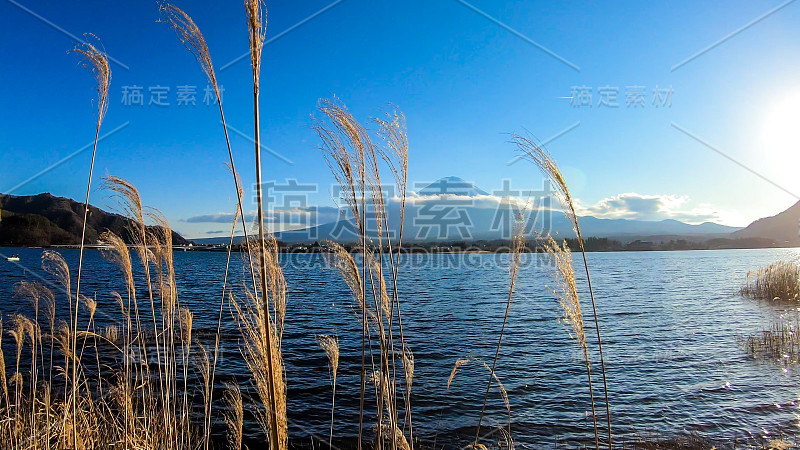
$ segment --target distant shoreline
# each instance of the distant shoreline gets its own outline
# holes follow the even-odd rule
[[[713,243],[705,242],[697,243],[680,240],[674,240],[663,242],[634,241],[626,244],[606,238],[587,238],[584,243],[586,253],[608,253],[631,252],[712,250],[795,248],[800,247],[795,245],[778,245],[771,240],[768,245],[756,245],[764,244],[766,240],[759,239],[755,242],[751,239],[715,239]],[[495,242],[489,243],[479,241],[479,243],[411,243],[404,246],[402,253],[409,254],[501,254],[510,252],[510,246]],[[323,245],[306,244],[280,244],[278,253],[287,254],[327,254],[332,252]],[[188,245],[172,247],[174,252],[227,252],[227,246],[219,245]],[[3,248],[24,249],[80,249],[79,245],[56,245],[52,246],[6,246]],[[541,247],[528,245],[521,251],[525,253],[544,253]],[[579,251],[579,246],[576,239],[565,239],[572,251]],[[352,253],[360,253],[355,244],[341,244]],[[108,246],[88,245],[85,249],[96,250],[109,250]],[[232,252],[242,252],[241,246],[234,244]],[[383,253],[389,253],[385,247]]]

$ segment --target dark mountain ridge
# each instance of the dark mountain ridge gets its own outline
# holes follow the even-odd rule
[[[31,246],[44,247],[56,245],[79,245],[82,233],[84,205],[68,198],[54,196],[48,193],[30,196],[0,195],[0,246]],[[86,240],[87,245],[96,245],[100,234],[105,231],[110,231],[122,237],[127,243],[131,243],[131,236],[128,230],[133,223],[130,219],[115,213],[110,213],[91,205],[87,219]],[[190,243],[173,230],[172,236],[174,245],[185,245]]]
[[[753,222],[745,228],[734,233],[734,237],[741,238],[749,238],[754,237],[775,239],[779,243],[784,246],[796,246],[800,245],[800,201],[799,201],[787,209],[776,215],[759,219]]]

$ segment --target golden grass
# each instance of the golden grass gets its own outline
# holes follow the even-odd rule
[[[745,284],[741,290],[742,295],[758,299],[769,300],[796,301],[800,300],[800,266],[793,262],[780,261],[761,268],[754,272],[748,272]]]
[[[75,324],[55,324],[55,294],[40,284],[20,283],[16,294],[31,299],[37,315],[41,305],[49,322],[49,330],[38,330],[38,322],[19,315],[12,318],[8,334],[14,341],[13,372],[7,377],[4,353],[0,352],[0,379],[7,379],[2,396],[6,421],[0,421],[0,434],[21,448],[108,448],[193,448],[210,446],[212,375],[211,355],[193,333],[194,313],[181,304],[177,291],[169,223],[155,210],[147,214],[135,186],[119,177],[106,177],[106,187],[119,195],[123,209],[132,220],[133,251],[139,256],[135,262],[122,238],[106,231],[101,237],[109,246],[105,256],[117,265],[127,292],[111,294],[119,309],[102,311],[117,318],[114,324],[94,332],[94,318],[101,307],[95,299],[72,293],[69,267],[57,252],[43,252],[43,266],[60,284],[69,299],[78,299],[85,312],[85,321],[78,330]],[[390,241],[382,239],[377,243],[370,238],[358,261],[339,244],[329,243],[336,266],[353,295],[367,334],[363,336],[372,353],[372,343],[376,341],[378,358],[369,369],[376,388],[376,405],[382,413],[372,428],[378,436],[377,446],[412,449],[411,396],[414,374],[414,355],[404,342],[396,350],[391,333],[400,328],[395,259],[390,257],[391,277],[387,279],[380,249]],[[244,341],[243,353],[260,401],[252,405],[267,437],[275,429],[278,433],[277,448],[288,446],[288,425],[286,419],[286,384],[280,345],[286,306],[286,284],[278,259],[278,245],[271,233],[264,241],[249,241],[246,248],[252,271],[262,274],[254,292],[246,287],[244,300],[223,287],[223,294],[234,307]],[[570,251],[551,239],[545,247],[556,259],[557,292],[568,323],[586,358],[587,370],[592,376]],[[519,224],[511,260],[505,318],[499,332],[496,353],[491,365],[476,359],[458,360],[447,384],[449,388],[460,367],[474,360],[489,372],[488,391],[495,382],[511,417],[509,394],[495,372],[519,268],[519,255],[524,241]],[[229,386],[223,400],[228,407],[224,415],[230,446],[241,448],[245,405],[238,385]],[[336,382],[339,365],[338,338],[320,335],[317,340],[328,356],[333,386],[329,446],[334,435]],[[91,373],[83,361],[83,350],[88,346],[98,352],[103,344],[103,360],[117,360],[110,373]],[[45,366],[43,341],[64,360],[48,371]],[[192,412],[194,393],[203,399],[204,409],[199,418]],[[136,286],[145,283],[147,303],[141,312]],[[156,365],[144,363],[154,343],[158,353]],[[404,395],[398,395],[396,369],[404,379]],[[20,366],[26,351],[30,353],[31,369]],[[36,383],[37,375],[50,372],[51,381]],[[141,264],[145,277],[134,277],[134,264]],[[190,373],[200,374],[200,383],[189,385]],[[363,200],[367,193],[355,186],[356,199]],[[502,430],[504,440],[512,442],[510,429]],[[153,324],[145,324],[141,316],[150,314]],[[385,223],[385,216],[363,217]],[[369,161],[379,153],[364,152]],[[398,397],[404,398],[405,406],[397,407]],[[366,283],[370,283],[370,298],[366,298]],[[366,201],[354,205],[362,212]],[[269,385],[269,377],[274,377],[274,392]],[[379,171],[369,177],[378,183]],[[213,345],[219,345],[219,327]],[[76,388],[61,391],[53,386]],[[97,368],[102,357],[96,352]],[[475,441],[474,449],[484,445]],[[265,318],[271,313],[276,321]],[[155,226],[145,226],[146,219]]]
[[[404,335],[397,284],[403,228],[396,237],[388,235],[388,220],[381,174],[387,168],[392,173],[401,203],[399,217],[403,221],[406,200],[408,144],[403,115],[397,111],[375,121],[379,128],[378,136],[385,145],[376,145],[367,130],[338,99],[320,101],[319,110],[323,117],[314,124],[322,143],[322,150],[334,177],[341,186],[344,200],[352,215],[361,243],[359,249],[361,256],[360,266],[350,254],[337,244],[330,244],[336,261],[335,265],[350,288],[360,310],[362,327],[361,390],[359,401],[359,447],[363,437],[365,389],[367,377],[366,349],[373,356],[373,337],[377,343],[377,368],[374,359],[371,363],[372,376],[376,389],[377,423],[374,427],[378,448],[387,442],[393,448],[404,444],[395,435],[395,429],[400,429],[402,434],[407,424],[409,432],[408,445],[413,448],[414,443],[410,401],[413,372],[413,355],[407,347]],[[399,428],[397,373],[399,364],[403,364],[401,375],[405,378],[405,400],[403,428]],[[395,346],[396,335],[400,342],[400,349]],[[367,299],[367,285],[370,289],[371,299]]]
[[[74,306],[70,298],[70,307],[74,310],[70,313],[72,340],[72,354],[77,353],[78,311],[78,304],[80,300],[80,292],[86,231],[86,223],[89,211],[89,202],[93,178],[93,174],[99,138],[99,132],[108,107],[108,98],[110,75],[110,69],[108,59],[104,52],[99,51],[94,45],[86,43],[74,50],[83,55],[85,64],[92,69],[96,79],[98,97],[97,106],[96,128],[92,154],[87,183],[83,222],[80,245],[80,250],[76,283],[76,289]],[[77,421],[77,397],[78,381],[77,364],[73,364],[72,375],[72,395],[73,399],[72,406],[72,437],[73,443],[78,441],[76,425]],[[32,388],[32,392],[36,391]]]
[[[570,335],[580,346],[584,360],[588,379],[588,383],[592,412],[592,417],[595,434],[595,446],[599,449],[599,442],[593,385],[592,380],[591,361],[585,333],[583,315],[577,289],[571,252],[565,240],[561,247],[551,236],[547,236],[543,246],[545,251],[553,258],[554,266],[551,277],[555,284],[552,291],[558,300],[563,312],[562,321],[571,327]]]
[[[49,329],[42,331],[37,323],[23,316],[13,316],[10,334],[15,344],[13,383],[13,402],[7,390],[3,393],[6,400],[2,413],[15,420],[0,422],[0,433],[15,443],[15,448],[105,448],[113,446],[132,448],[153,448],[158,441],[170,448],[178,448],[179,431],[168,423],[164,427],[161,419],[168,412],[173,419],[188,414],[188,410],[170,410],[169,393],[151,386],[155,379],[146,375],[148,364],[143,364],[142,347],[135,342],[144,342],[152,333],[125,317],[130,309],[121,304],[119,322],[125,330],[120,334],[116,325],[109,326],[101,336],[94,332],[94,317],[100,308],[94,298],[78,296],[87,315],[86,324],[76,331],[75,324],[54,323],[53,292],[41,285],[23,282],[17,286],[16,295],[34,302],[36,312],[42,303],[47,312]],[[103,347],[110,353],[102,355],[105,360],[126,360],[110,373],[91,373],[83,361],[83,351],[91,339],[93,348],[98,349],[98,341],[108,342],[111,347]],[[71,307],[70,279],[68,266],[57,252],[43,252],[43,266],[61,282]],[[37,352],[43,351],[43,342],[47,336],[51,355],[58,353],[63,357],[63,364],[52,365],[57,358],[50,357],[50,368],[45,367],[44,357],[37,358]],[[126,247],[122,244],[114,253],[122,271],[131,271],[131,266]],[[26,347],[30,353],[31,368],[24,370],[19,364]],[[50,382],[37,382],[40,373],[50,373]],[[173,332],[168,326],[155,330],[166,336]],[[104,396],[104,385],[110,386],[112,396]],[[99,367],[100,356],[97,352],[95,370]],[[166,379],[161,385],[170,386]],[[0,364],[5,372],[7,364]],[[55,390],[56,385],[66,389]],[[125,274],[125,280],[133,280]],[[158,365],[170,366],[169,362]],[[63,398],[57,395],[62,390]],[[168,295],[161,289],[161,295]]]
[[[0,378],[4,388],[0,402],[0,438],[13,443],[14,448],[192,448],[209,446],[211,418],[211,362],[209,353],[193,332],[194,313],[180,304],[175,283],[170,226],[157,211],[145,215],[138,192],[130,182],[109,176],[105,184],[123,200],[122,208],[133,219],[131,232],[144,274],[144,281],[134,276],[134,264],[128,247],[120,237],[108,232],[101,236],[110,249],[104,253],[119,269],[126,286],[125,294],[110,293],[120,308],[103,311],[114,322],[96,333],[93,319],[101,309],[96,299],[72,293],[69,267],[58,252],[43,251],[43,268],[59,282],[68,299],[78,299],[87,319],[76,332],[76,323],[55,323],[54,293],[38,283],[22,282],[16,286],[16,295],[32,302],[37,317],[41,305],[50,328],[42,333],[37,322],[21,315],[12,316],[8,333],[13,341],[12,373],[8,376],[5,356],[0,348]],[[249,290],[246,303],[234,301],[245,340],[245,357],[264,405],[277,405],[278,411],[271,415],[264,407],[259,415],[268,433],[271,417],[278,417],[279,447],[286,448],[288,438],[285,409],[285,388],[277,327],[264,328],[262,300]],[[285,311],[285,283],[277,258],[277,246],[273,238],[267,245],[253,245],[253,260],[266,261],[268,281],[263,290],[268,301]],[[242,402],[239,394],[226,400],[234,406],[234,415],[239,431],[233,442],[241,442]],[[269,370],[275,371],[279,396],[272,400],[265,379]],[[137,283],[145,282],[150,311],[140,305],[137,296]],[[85,347],[95,348],[95,365],[91,370],[82,359]],[[42,336],[49,336],[51,369],[45,367]],[[199,418],[192,410],[195,393],[199,394],[205,407]],[[272,361],[266,358],[266,332],[272,335]],[[158,354],[155,365],[146,355],[155,343]],[[201,376],[199,386],[187,383],[194,372]],[[41,373],[50,373],[50,382],[36,382]],[[155,227],[145,227],[140,221],[149,216]],[[153,323],[145,325],[142,315],[153,316]],[[259,246],[268,249],[267,255],[257,255]],[[22,364],[24,359],[32,363],[28,370]],[[79,305],[68,301],[70,309]],[[69,317],[77,316],[71,309]],[[61,356],[62,362],[53,364]]]
[[[250,48],[253,79],[255,168],[256,176],[256,188],[258,223],[258,239],[259,273],[261,284],[261,310],[260,319],[263,323],[259,335],[263,342],[258,344],[260,350],[265,350],[261,356],[269,364],[260,364],[259,369],[264,370],[263,377],[256,377],[256,383],[266,381],[266,386],[259,388],[262,400],[266,402],[269,430],[271,449],[286,448],[285,404],[284,381],[282,377],[280,350],[280,332],[274,332],[270,310],[270,299],[274,309],[276,323],[284,295],[273,295],[281,290],[272,285],[273,299],[268,296],[268,282],[275,283],[275,274],[267,273],[278,268],[277,254],[267,253],[265,224],[264,219],[260,123],[260,111],[259,100],[261,56],[266,29],[266,12],[262,0],[247,0],[245,4]],[[274,261],[267,261],[267,257],[273,257]],[[260,292],[256,291],[252,294],[257,297]]]
[[[562,212],[571,224],[579,244],[589,291],[596,334],[603,383],[606,411],[608,447],[612,448],[612,436],[610,406],[603,347],[593,287],[580,226],[573,201],[567,184],[557,164],[550,154],[529,138],[515,134],[512,137],[512,141],[517,147],[518,151],[534,164],[545,177],[550,180],[555,189],[555,195],[561,206]],[[596,448],[600,448],[596,430]]]
[[[228,383],[224,399],[229,410],[225,414],[225,422],[228,428],[228,443],[231,449],[242,449],[244,413],[244,408],[241,390],[238,384]]]
[[[160,5],[163,19],[174,28],[180,40],[199,62],[215,92],[228,150],[229,162],[237,194],[238,214],[242,221],[242,228],[245,238],[250,244],[249,258],[252,254],[260,258],[257,265],[252,260],[246,265],[250,268],[253,288],[249,305],[258,304],[263,310],[257,315],[264,324],[254,329],[246,328],[245,334],[252,339],[264,339],[263,343],[250,341],[250,352],[263,351],[265,359],[259,361],[251,360],[256,364],[251,366],[259,375],[255,377],[256,381],[267,385],[258,388],[261,398],[266,404],[265,419],[261,422],[268,427],[271,448],[285,448],[285,417],[278,417],[285,408],[285,395],[283,384],[280,351],[280,338],[282,334],[282,318],[279,324],[281,330],[274,333],[269,310],[270,300],[267,290],[270,276],[267,272],[275,264],[270,264],[264,259],[268,253],[266,248],[267,234],[264,229],[263,202],[261,195],[261,174],[259,109],[258,100],[261,52],[266,26],[266,11],[261,0],[247,0],[245,4],[253,72],[255,141],[259,229],[259,239],[255,242],[250,242],[243,207],[243,194],[238,178],[221,99],[221,95],[209,50],[204,37],[199,28],[187,13],[172,4]],[[285,295],[272,298],[277,321],[282,312],[285,300]],[[218,341],[215,345],[212,378],[216,368]],[[240,313],[254,315],[252,308],[239,308]],[[240,321],[247,327],[254,326],[248,319]],[[256,279],[255,269],[259,269],[259,283]],[[273,294],[279,291],[274,285]],[[223,304],[226,295],[223,291]],[[266,365],[261,362],[268,361]]]
[[[331,412],[331,419],[329,443],[329,447],[332,448],[332,443],[334,424],[335,398],[336,392],[336,384],[339,361],[339,345],[337,337],[328,335],[320,335],[315,338],[320,346],[325,352],[329,362],[329,366],[331,374],[332,391]]]

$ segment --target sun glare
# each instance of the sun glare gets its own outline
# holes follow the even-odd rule
[[[796,173],[797,166],[800,162],[800,91],[775,101],[765,119],[763,128],[764,136],[764,152],[767,160],[774,161],[774,166]]]

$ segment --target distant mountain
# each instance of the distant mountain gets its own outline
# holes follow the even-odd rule
[[[472,183],[457,177],[447,177],[425,186],[409,197],[403,228],[405,241],[427,241],[486,240],[505,239],[511,235],[512,212],[508,206],[498,205],[498,200]],[[698,240],[727,237],[739,229],[708,222],[697,225],[688,224],[675,220],[648,221],[621,219],[603,219],[590,216],[579,217],[583,236],[606,237],[628,242],[638,239],[645,240],[650,236],[668,236]],[[350,242],[358,240],[351,217],[345,217],[336,222],[327,223],[301,230],[278,232],[275,237],[287,243],[308,243],[320,240]],[[558,237],[573,237],[572,227],[560,211],[544,209],[539,211],[531,231],[541,232],[545,230]],[[397,202],[388,201],[387,206],[389,220],[388,229],[395,232],[399,229],[399,206]],[[196,243],[213,244],[225,244],[230,238],[217,238],[195,239]]]
[[[606,237],[628,242],[635,240],[645,240],[660,241],[672,239],[685,239],[693,241],[702,241],[713,238],[729,237],[737,228],[710,223],[694,225],[672,220],[646,221],[623,219],[602,219],[589,216],[579,217],[583,236],[588,237]],[[503,230],[491,226],[495,215],[495,211],[473,209],[465,211],[470,220],[470,225],[463,228],[433,225],[427,228],[414,223],[414,210],[408,209],[404,228],[405,240],[412,241],[495,240],[503,238]],[[281,232],[276,233],[276,238],[287,243],[309,243],[320,240],[331,240],[343,242],[353,242],[358,238],[352,221],[343,220],[306,229]],[[559,211],[553,211],[550,218],[551,224],[549,228],[550,233],[557,237],[573,237],[572,227]],[[200,238],[192,241],[202,244],[224,244],[230,241],[228,236],[220,238]],[[540,223],[534,228],[538,231],[544,231]],[[390,229],[398,231],[399,227],[390,225]],[[242,237],[237,237],[234,242],[240,242]]]
[[[583,236],[608,237],[627,242],[637,239],[660,238],[664,237],[675,238],[689,237],[707,239],[721,237],[729,237],[737,228],[710,223],[694,225],[673,220],[649,221],[622,219],[602,219],[590,216],[579,217]],[[409,241],[418,241],[487,240],[502,239],[508,227],[496,226],[496,211],[475,208],[464,210],[471,223],[462,227],[436,224],[419,224],[420,217],[415,215],[415,211],[412,206],[407,212],[404,228],[405,239]],[[351,221],[343,220],[338,222],[326,224],[308,229],[275,233],[277,238],[285,242],[312,242],[318,240],[355,241],[357,237]],[[552,211],[549,218],[540,218],[534,229],[540,232],[545,230],[544,224],[549,220],[550,226],[546,229],[553,235],[559,237],[573,237],[573,231],[571,226],[559,211]],[[390,224],[390,229],[398,231],[399,226]],[[199,243],[208,243],[200,238]]]
[[[489,193],[478,188],[472,183],[455,176],[448,176],[440,179],[424,187],[417,192],[418,195],[425,196],[447,194],[472,197],[476,197],[482,195],[490,195]]]
[[[0,209],[2,216],[0,222],[0,246],[39,246],[44,247],[54,245],[79,245],[82,231],[84,205],[68,198],[56,197],[48,193],[31,196],[0,195]],[[117,214],[109,213],[90,205],[86,233],[86,243],[90,245],[96,244],[101,233],[108,230],[122,237],[125,241],[130,243],[130,235],[127,229],[133,222],[129,219]],[[190,243],[177,233],[173,232],[173,243],[178,246]]]
[[[745,228],[734,233],[734,237],[741,238],[748,238],[753,237],[774,239],[781,245],[797,246],[800,245],[800,201],[799,201],[784,211],[774,216],[759,219],[753,222]]]
[[[739,230],[739,228],[721,225],[715,223],[707,222],[695,225],[682,222],[672,219],[666,219],[659,221],[650,221],[623,219],[602,219],[591,216],[579,217],[582,233],[588,236],[605,237],[613,237],[618,238],[637,235],[642,236],[674,235],[679,236],[723,236]],[[565,219],[564,223],[553,227],[558,231],[562,231],[567,224]]]

